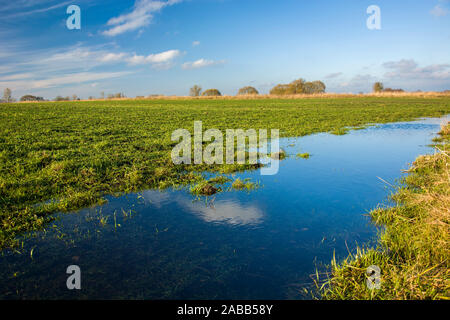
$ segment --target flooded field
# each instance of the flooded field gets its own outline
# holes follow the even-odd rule
[[[295,299],[307,297],[303,290],[312,288],[311,276],[318,270],[324,272],[333,257],[342,258],[358,245],[370,245],[378,232],[367,215],[368,211],[381,203],[389,206],[388,197],[401,173],[420,154],[433,153],[433,149],[428,146],[444,120],[435,118],[409,122],[390,123],[352,131],[345,135],[316,134],[299,138],[281,139],[280,144],[289,156],[280,163],[279,173],[273,176],[261,176],[258,170],[236,174],[232,176],[258,182],[260,187],[250,191],[226,191],[207,198],[196,198],[186,190],[157,191],[149,190],[120,197],[108,197],[108,204],[61,215],[43,231],[24,235],[22,244],[15,251],[5,250],[0,254],[0,298],[99,299]],[[69,291],[66,287],[66,268],[70,265],[79,265],[82,275],[82,290]],[[296,156],[305,152],[311,154],[308,159]]]

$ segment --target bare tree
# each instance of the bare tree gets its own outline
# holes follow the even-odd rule
[[[196,85],[195,85],[191,88],[190,89],[190,96],[191,96],[195,97],[200,96],[202,89],[200,86]]]
[[[4,101],[8,103],[9,102],[13,102],[14,100],[12,96],[12,92],[11,89],[7,88],[5,90],[4,88],[3,99]]]

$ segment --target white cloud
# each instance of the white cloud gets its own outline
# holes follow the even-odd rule
[[[207,67],[220,64],[224,64],[225,62],[224,60],[216,61],[211,60],[207,60],[202,58],[202,59],[197,60],[192,62],[187,62],[182,65],[182,68],[186,70],[191,69],[195,69]]]
[[[179,50],[170,50],[145,56],[139,56],[124,52],[115,52],[107,49],[103,46],[84,47],[79,45],[70,47],[54,49],[50,51],[44,50],[38,50],[30,52],[25,50],[19,50],[7,53],[16,58],[6,65],[0,65],[0,87],[8,87],[17,92],[28,93],[45,92],[41,90],[52,88],[61,88],[66,91],[71,84],[78,93],[78,88],[84,87],[86,93],[96,86],[95,82],[102,80],[101,85],[112,78],[118,78],[132,73],[129,67],[125,70],[116,70],[112,71],[105,68],[105,64],[116,64],[126,68],[126,62],[130,65],[148,64],[155,68],[171,68],[174,59],[182,54]],[[53,95],[52,91],[47,92]]]
[[[200,45],[200,41],[193,41],[192,44],[193,47],[198,46]]]
[[[17,50],[13,60],[4,66],[0,66],[0,87],[8,87],[19,93],[36,93],[43,89],[52,88],[66,88],[71,84],[78,89],[85,84],[90,87],[93,82],[101,80],[106,81],[109,79],[121,77],[131,73],[129,70],[111,72],[110,70],[97,70],[106,63],[125,62],[125,58],[130,55],[126,53],[118,53],[110,52],[102,46],[86,47],[77,45],[69,47],[49,50],[37,50],[33,51]]]
[[[134,55],[126,59],[129,64],[134,65],[151,64],[156,67],[170,66],[174,59],[180,56],[181,52],[178,50],[170,50],[155,54],[151,54],[147,56],[138,55],[134,54]]]
[[[181,0],[169,0],[165,1],[147,0],[137,0],[134,5],[133,11],[127,14],[123,14],[117,17],[111,18],[107,23],[111,28],[101,33],[107,36],[114,36],[130,31],[136,30],[143,27],[149,25],[153,18],[153,14],[159,11],[163,8],[181,2]]]
[[[0,66],[0,76],[3,74],[27,72],[33,72],[34,74],[59,73],[68,73],[80,71],[80,69],[85,71],[106,64],[126,62],[131,65],[147,64],[151,64],[157,67],[162,66],[167,67],[177,57],[183,54],[178,50],[170,50],[146,56],[134,55],[124,52],[112,52],[101,47],[84,47],[76,45],[68,48],[53,50],[53,52],[25,52],[17,53],[16,56],[20,58],[18,62],[12,62],[6,66]]]
[[[438,17],[446,16],[449,12],[450,11],[445,8],[441,7],[440,5],[436,5],[430,12],[433,16]]]
[[[163,63],[168,62],[179,56],[181,54],[179,50],[170,50],[161,53],[155,54],[150,54],[147,58],[147,60],[151,63]]]
[[[390,71],[384,74],[385,78],[398,79],[428,79],[435,80],[450,79],[450,64],[435,64],[423,67],[419,67],[417,62],[413,60],[401,59],[403,60],[387,62],[383,64],[383,67],[390,70]]]

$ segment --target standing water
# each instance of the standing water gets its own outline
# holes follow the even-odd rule
[[[381,203],[388,205],[387,198],[392,189],[386,182],[393,183],[401,177],[401,173],[419,154],[434,153],[429,145],[444,119],[425,119],[420,121],[385,124],[354,131],[342,136],[323,133],[299,138],[281,139],[280,144],[290,157],[280,162],[279,173],[273,176],[261,176],[258,170],[236,174],[232,177],[260,182],[260,187],[249,192],[239,191],[224,192],[198,201],[185,190],[163,192],[150,190],[117,198],[109,197],[106,205],[81,210],[75,213],[57,215],[58,219],[43,231],[28,234],[23,236],[23,246],[16,251],[4,250],[0,256],[0,299],[57,299],[291,299],[304,298],[304,290],[312,287],[311,275],[318,270],[326,270],[335,252],[337,258],[343,258],[357,246],[374,244],[378,230],[370,221],[368,212]],[[68,265],[78,265],[81,270],[81,290],[68,290],[66,286]],[[308,159],[297,158],[296,154],[306,152],[312,156]]]

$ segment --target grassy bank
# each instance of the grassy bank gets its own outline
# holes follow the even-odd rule
[[[195,119],[203,121],[203,129],[216,128],[224,131],[229,128],[279,129],[282,136],[300,136],[318,132],[345,132],[347,127],[359,127],[372,123],[381,123],[408,120],[426,116],[435,117],[450,113],[450,97],[353,97],[337,99],[333,98],[238,100],[128,100],[112,101],[10,104],[0,104],[0,248],[15,245],[17,236],[23,232],[38,229],[45,225],[50,214],[59,211],[70,211],[101,202],[103,196],[120,192],[138,191],[147,188],[162,188],[202,181],[193,171],[216,170],[228,173],[243,167],[229,166],[174,166],[170,159],[170,153],[175,143],[170,138],[173,131],[180,128],[188,129],[192,133]]]
[[[449,250],[450,230],[449,226],[450,214],[450,180],[448,144],[450,140],[450,125],[446,125],[440,133],[439,138],[435,139],[437,153],[433,155],[420,156],[413,164],[409,171],[409,175],[404,179],[404,183],[393,197],[398,205],[388,209],[376,209],[370,213],[375,223],[386,227],[380,236],[378,248],[372,249],[360,250],[339,264],[333,261],[332,266],[332,275],[327,287],[324,291],[323,298],[328,299],[450,299],[450,254]],[[366,285],[366,270],[371,264],[379,267],[381,271],[381,285],[380,289],[369,290]]]

